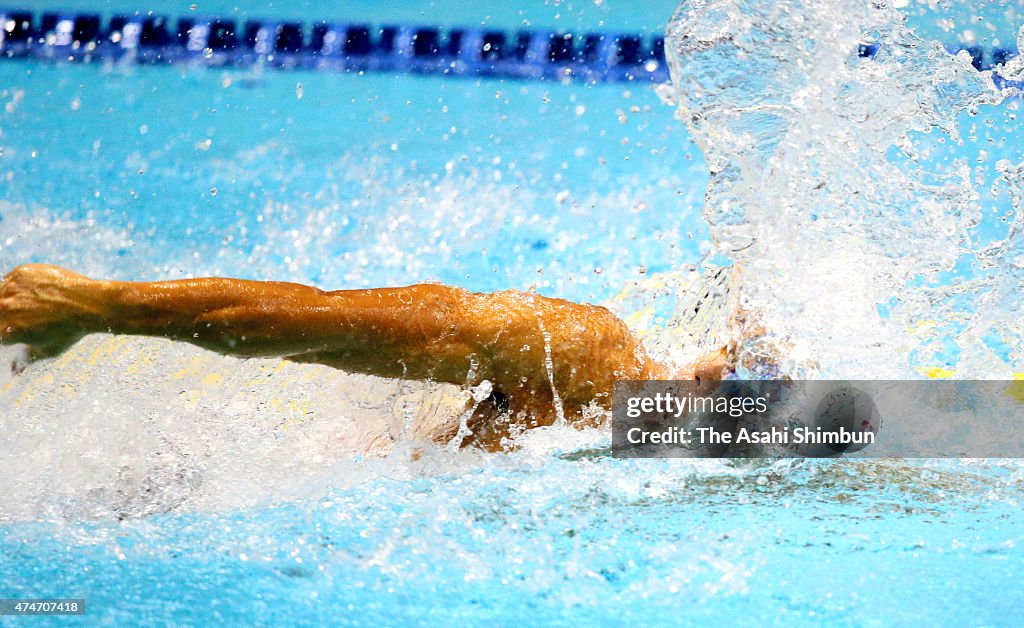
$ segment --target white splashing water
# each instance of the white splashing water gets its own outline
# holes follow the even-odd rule
[[[1000,163],[1001,177],[1018,194],[1002,240],[979,238],[983,223],[980,193],[964,158],[945,163],[930,157],[928,146],[938,132],[953,143],[962,144],[956,116],[1003,100],[989,73],[974,70],[967,55],[952,56],[937,43],[922,40],[905,25],[903,15],[883,0],[691,0],[681,4],[668,29],[668,52],[679,115],[706,156],[711,173],[704,211],[720,254],[737,262],[743,274],[742,305],[756,320],[747,322],[740,363],[748,374],[878,379],[914,376],[938,367],[964,378],[1006,377],[1024,368],[1022,301],[1020,166]],[[879,45],[874,59],[857,55],[861,42]]]

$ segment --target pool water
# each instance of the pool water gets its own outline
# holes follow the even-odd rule
[[[698,150],[678,154],[679,127],[648,85],[600,85],[585,89],[570,85],[304,72],[190,71],[174,68],[66,67],[14,62],[2,66],[10,112],[4,132],[8,203],[45,217],[90,220],[139,243],[132,247],[99,243],[119,258],[102,269],[125,278],[220,272],[256,278],[285,278],[331,286],[368,286],[439,280],[482,290],[554,286],[568,298],[604,300],[622,286],[594,269],[632,271],[641,266],[660,271],[697,258],[707,231],[697,219],[684,224],[664,218],[681,207],[698,212],[706,179]],[[73,255],[95,253],[72,248],[63,253],[69,266],[82,265]],[[35,249],[33,259],[52,259],[53,250]]]
[[[437,450],[415,461],[402,446],[382,460],[331,447],[327,410],[301,421],[272,403],[247,405],[245,388],[231,380],[192,411],[173,377],[188,362],[252,374],[263,368],[148,343],[156,362],[135,373],[93,366],[103,376],[71,394],[76,404],[37,401],[28,415],[14,406],[0,415],[0,480],[14,497],[0,506],[0,597],[84,597],[90,624],[223,622],[270,624],[547,623],[664,623],[1011,624],[1020,605],[1022,469],[1018,460],[806,461],[617,460],[609,457],[607,431],[546,428],[527,435],[518,451],[503,455]],[[90,275],[126,279],[215,275],[297,281],[335,288],[441,281],[477,290],[533,287],[546,295],[608,304],[631,282],[648,281],[697,263],[713,249],[702,214],[708,165],[680,122],[648,85],[590,85],[309,72],[61,65],[9,61],[0,63],[0,190],[0,268],[36,261],[63,264]],[[381,16],[379,3],[251,8],[251,16],[351,17],[355,19],[477,23],[513,28],[522,23],[654,32],[664,27],[676,3],[650,3],[641,8],[606,2],[539,2],[481,17],[475,3],[397,4]],[[934,147],[939,157],[1021,161],[1017,99],[960,118],[972,141]],[[913,3],[908,12],[927,36],[961,40],[968,21],[978,37],[1011,43],[1021,22],[1019,3],[992,2],[934,13]],[[323,371],[299,370],[276,376],[270,363],[262,390],[325,386]],[[201,10],[229,14],[233,6],[209,3]],[[106,473],[84,478],[75,471],[91,467]],[[103,7],[111,13],[130,5],[119,0]],[[942,18],[960,24],[947,33]]]
[[[715,619],[732,623],[837,623],[843,625],[884,625],[904,623],[1001,625],[1021,603],[1015,585],[1020,575],[1019,468],[995,464],[932,465],[815,463],[739,469],[723,465],[684,465],[666,461],[567,460],[553,454],[536,460],[520,455],[454,472],[372,480],[314,498],[230,512],[168,514],[118,523],[95,522],[24,524],[5,526],[3,576],[11,595],[54,594],[87,596],[90,612],[109,622],[188,622],[199,615],[234,623],[290,623],[395,624],[447,621],[477,624],[515,622],[567,624],[641,622],[688,624]]]

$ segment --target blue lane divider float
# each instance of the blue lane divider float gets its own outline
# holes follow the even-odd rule
[[[385,25],[378,26],[341,22],[318,22],[307,29],[299,22],[280,20],[237,20],[206,16],[186,16],[175,21],[163,16],[144,14],[114,16],[104,25],[97,14],[47,12],[37,17],[30,11],[0,10],[0,57],[82,61],[130,59],[140,63],[195,63],[216,66],[243,66],[258,64],[284,68],[325,69],[350,72],[373,71],[486,76],[527,79],[665,82],[668,78],[663,37],[628,34],[590,33],[582,35],[551,30],[539,30],[507,32],[489,28],[440,28],[425,26]]]
[[[317,22],[307,29],[299,22],[284,20],[237,20],[212,16],[188,16],[175,20],[151,13],[112,16],[105,25],[97,13],[47,12],[37,16],[30,11],[0,9],[0,57],[80,61],[132,61],[140,63],[191,63],[215,66],[247,66],[257,64],[282,68],[323,69],[350,72],[399,72],[546,80],[581,80],[589,82],[632,81],[663,82],[669,80],[663,37],[618,33],[571,33],[554,30],[522,30],[511,32],[485,28],[439,28],[427,26],[385,25],[379,26],[342,22]],[[1005,47],[988,50],[973,46],[954,46],[949,49],[952,54],[966,49],[977,69],[993,69],[1018,53]],[[879,49],[877,44],[861,44],[858,55],[873,59]]]

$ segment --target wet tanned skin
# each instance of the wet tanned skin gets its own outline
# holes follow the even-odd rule
[[[603,307],[512,291],[482,294],[437,284],[421,284],[407,287],[327,292],[301,284],[210,278],[145,283],[93,280],[56,266],[30,265],[16,268],[0,283],[0,344],[27,343],[35,357],[56,355],[87,334],[102,332],[172,338],[228,355],[243,357],[281,357],[298,362],[319,363],[347,371],[385,377],[436,381],[471,387],[488,379],[496,392],[476,410],[471,421],[475,443],[493,451],[512,430],[552,424],[561,412],[569,423],[585,423],[584,409],[592,403],[609,410],[613,383],[622,379],[719,378],[725,365],[725,350],[710,355],[683,373],[673,373],[651,360],[625,324]]]

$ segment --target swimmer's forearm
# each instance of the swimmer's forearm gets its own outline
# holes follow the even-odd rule
[[[100,296],[102,331],[125,334],[157,336],[186,341],[213,349],[248,355],[284,355],[308,350],[310,342],[301,341],[311,330],[294,330],[294,319],[309,309],[320,291],[306,286],[214,278],[157,282],[131,282],[95,281],[85,292]]]
[[[213,278],[149,283],[115,282],[95,282],[104,303],[104,320],[110,332],[162,336],[240,355],[289,356],[323,351],[354,352],[421,347],[451,334],[448,314],[463,291],[431,285],[402,288],[329,292],[298,284]]]
[[[472,365],[483,360],[474,358],[488,348],[482,336],[500,334],[487,319],[481,327],[475,315],[486,309],[488,297],[441,285],[423,285],[401,288],[328,292],[297,284],[213,278],[144,283],[93,280],[57,266],[27,265],[12,270],[0,282],[0,344],[27,343],[36,357],[58,354],[86,334],[102,332],[163,337],[183,341],[226,354],[247,357],[279,357],[325,364],[351,371],[393,377],[435,380],[461,384],[483,375]]]

